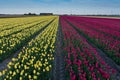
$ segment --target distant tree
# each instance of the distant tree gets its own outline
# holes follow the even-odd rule
[[[26,14],[26,13],[23,15],[37,15],[34,13],[30,13]]]
[[[53,15],[53,13],[40,13],[40,15]]]
[[[32,13],[28,13],[28,15],[32,15]]]

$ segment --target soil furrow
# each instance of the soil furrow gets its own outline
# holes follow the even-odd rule
[[[56,48],[54,56],[55,58],[54,62],[53,75],[53,80],[65,80],[65,76],[64,63],[64,57],[62,49],[62,36],[60,24],[59,23],[58,29],[56,43]]]

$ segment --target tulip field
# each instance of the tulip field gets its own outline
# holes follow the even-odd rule
[[[26,17],[6,18],[0,18],[0,80],[120,80],[120,19],[110,18],[102,18],[82,16],[34,16],[30,17]]]

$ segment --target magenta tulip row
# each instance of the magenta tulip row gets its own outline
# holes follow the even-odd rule
[[[97,46],[99,48],[104,51],[107,55],[108,56],[112,59],[119,65],[120,65],[120,26],[119,28],[120,24],[120,20],[118,19],[119,20],[115,19],[103,19],[93,18],[81,17],[65,16],[64,16],[67,21],[69,22],[78,29],[79,29],[79,31],[85,35],[87,39]]]
[[[99,54],[96,50],[96,49],[92,47],[92,46],[88,44],[87,40],[76,31],[69,23],[65,21],[66,17],[65,16],[61,16],[60,18],[61,28],[62,26],[62,31],[64,38],[64,46],[65,62],[66,78],[68,80],[102,80],[111,79],[112,73],[113,75],[116,71],[117,70],[113,69],[108,65],[106,63],[99,55]]]

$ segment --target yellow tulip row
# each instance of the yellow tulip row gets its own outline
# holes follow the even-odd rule
[[[48,20],[44,22],[43,22],[40,24],[34,26],[30,28],[28,28],[24,30],[21,31],[21,32],[14,34],[7,36],[9,37],[4,37],[0,39],[0,63],[2,61],[10,55],[16,51],[20,49],[20,47],[21,47],[28,41],[33,37],[47,24],[56,17],[46,17],[45,19],[41,18],[44,20]]]
[[[54,52],[55,47],[54,45],[56,40],[56,36],[58,27],[58,18],[60,18],[56,16],[56,18],[50,25],[49,24],[47,28],[34,39],[31,40],[26,47],[23,47],[23,48],[19,54],[17,58],[12,58],[12,61],[8,63],[8,68],[0,72],[0,79],[3,80],[49,80],[51,77],[50,72],[51,74],[51,70],[53,66],[54,54],[55,50]]]
[[[27,24],[32,23],[36,21],[42,20],[42,19],[46,17],[38,17],[40,18],[36,17],[29,17],[25,18],[27,17],[23,17],[21,18],[0,18],[0,31],[2,31],[8,29],[12,29],[10,28],[14,27]]]
[[[38,20],[38,18],[33,18],[29,17],[31,18],[3,18],[1,19],[0,17],[0,31],[6,30],[7,29],[11,29],[13,27],[20,26],[18,25],[23,25],[29,23],[31,23]]]
[[[3,30],[3,31],[0,32],[0,37],[4,37],[8,35],[13,35],[11,34],[16,32],[17,33],[20,31],[30,27],[34,25],[44,21],[48,19],[47,18],[42,17],[38,18],[37,17],[37,21],[36,19],[34,20],[28,21],[30,20],[23,22],[23,23],[19,21],[14,21],[17,22],[16,24],[10,25],[10,28],[8,24],[6,27],[9,27],[9,30],[8,28]],[[1,28],[5,28],[5,26],[3,27]],[[49,18],[49,17],[48,16],[48,18]],[[34,18],[33,17],[33,19],[34,19]],[[32,22],[31,23],[31,21],[32,21]],[[20,23],[18,23],[18,22],[19,22]],[[16,26],[17,25],[19,26]],[[14,26],[16,27],[13,27]],[[12,28],[11,29],[11,27],[12,27]]]

